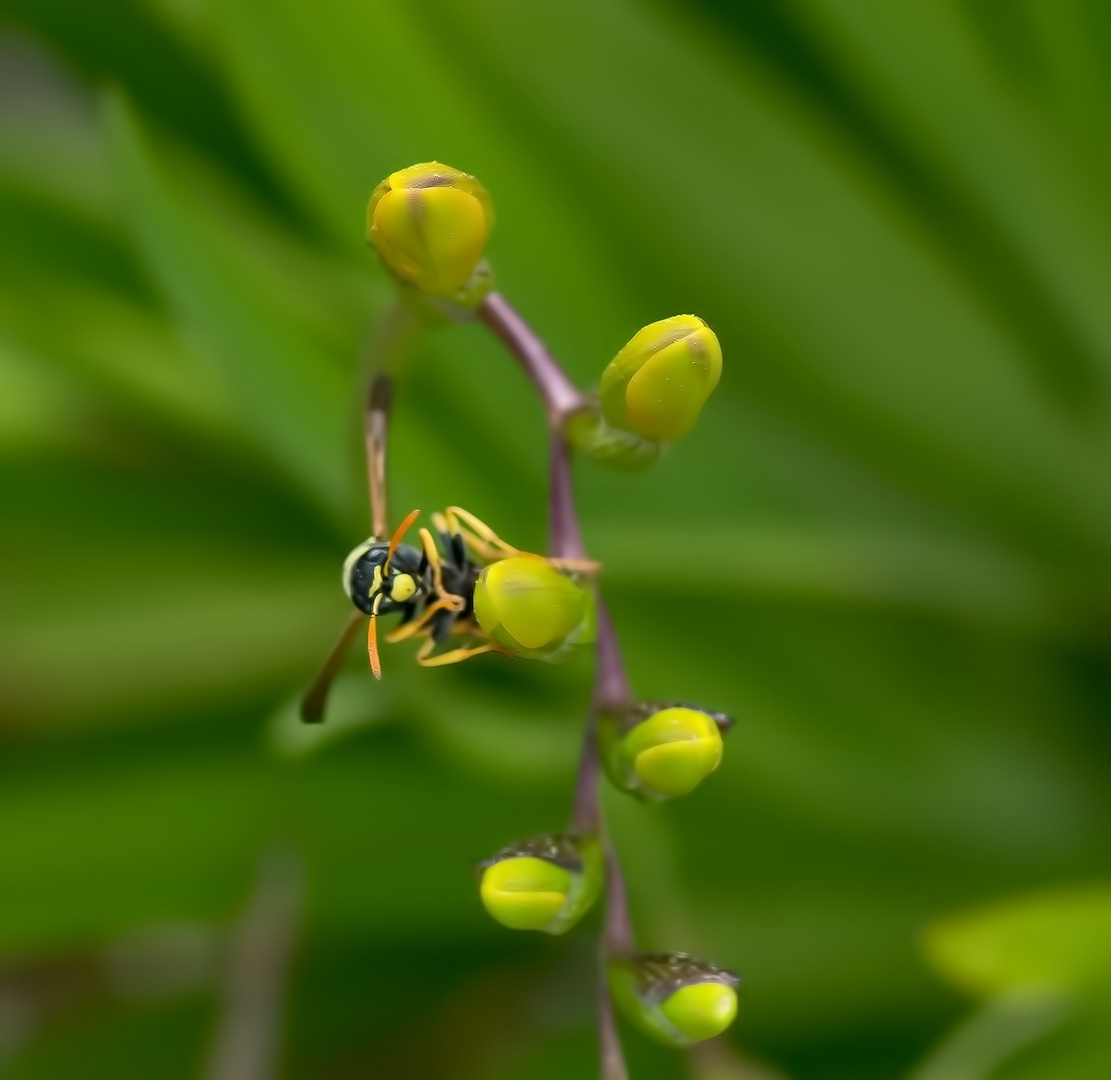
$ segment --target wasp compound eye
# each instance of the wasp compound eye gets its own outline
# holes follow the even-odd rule
[[[480,895],[485,908],[495,920],[512,929],[540,931],[555,935],[565,933],[590,909],[600,892],[603,873],[602,855],[598,842],[592,838],[563,834],[552,834],[533,838],[507,847],[481,865]]]
[[[496,561],[482,570],[475,585],[474,612],[481,628],[496,642],[520,657],[549,657],[571,645],[594,641],[595,609],[592,590],[556,569],[550,562],[537,556],[524,555]]]
[[[493,221],[493,209],[488,193],[474,177],[435,162],[415,165],[392,174],[372,193],[367,212],[368,239],[388,267],[402,280],[431,295],[455,299],[478,268]]]
[[[604,370],[599,389],[600,403],[605,419],[612,427],[665,443],[674,441],[690,429],[721,376],[722,356],[718,339],[703,320],[693,315],[679,315],[653,323],[639,330]]]
[[[733,723],[728,717],[686,705],[643,704],[617,715],[607,714],[601,718],[600,735],[604,762],[608,774],[616,786],[651,801],[661,801],[686,794],[693,790],[720,765],[724,751],[722,734]]]
[[[735,1019],[738,1005],[736,990],[739,978],[733,973],[681,953],[644,953],[610,961],[609,980],[615,1002],[627,1019],[647,1035],[671,1047],[682,1049],[714,1037],[725,1031]]]
[[[395,573],[390,580],[390,599],[400,603],[404,603],[413,597],[417,590],[418,586],[413,576],[407,573]]]

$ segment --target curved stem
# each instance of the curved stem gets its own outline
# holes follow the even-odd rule
[[[587,556],[581,533],[574,502],[570,449],[561,429],[553,427],[550,434],[549,543],[550,554],[556,558],[575,560],[585,560]]]
[[[613,623],[601,592],[597,594],[596,674],[591,712],[584,730],[581,758],[575,786],[571,830],[598,836],[604,847],[607,896],[605,924],[599,951],[599,997],[598,1010],[601,1080],[627,1080],[627,1073],[617,1028],[607,974],[608,958],[633,951],[633,939],[625,886],[617,856],[606,834],[599,798],[600,761],[598,739],[599,715],[608,709],[620,709],[631,703],[631,691],[624,668]],[[478,315],[510,349],[543,398],[550,429],[549,552],[555,558],[585,560],[586,554],[574,502],[570,450],[562,429],[568,417],[587,406],[587,398],[575,387],[532,329],[501,295],[491,291],[478,308]]]
[[[616,853],[608,837],[604,836],[606,887],[606,909],[604,926],[599,951],[599,973],[600,977],[598,1013],[601,1080],[627,1080],[628,1075],[617,1026],[608,976],[609,961],[613,957],[629,954],[634,951],[633,934],[629,917],[625,884]]]
[[[600,966],[600,982],[598,996],[598,1016],[601,1080],[627,1080],[628,1075],[616,1022],[612,998],[609,988],[605,959],[603,955]]]
[[[536,333],[500,293],[492,290],[477,308],[478,317],[491,328],[512,352],[543,398],[550,426],[558,429],[568,417],[586,406],[588,400],[569,379]]]
[[[603,937],[604,954],[608,957],[625,955],[634,951],[634,937],[629,913],[626,888],[617,853],[607,836],[604,843],[607,898],[606,916]]]
[[[621,656],[615,628],[606,603],[599,592],[597,599],[597,638],[596,643],[597,663],[594,692],[594,710],[618,709],[626,707],[632,703],[632,693]]]

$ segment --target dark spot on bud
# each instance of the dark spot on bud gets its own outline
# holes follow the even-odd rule
[[[738,974],[708,962],[696,959],[684,953],[639,953],[630,958],[629,964],[636,977],[638,993],[646,1001],[657,1003],[664,1001],[682,987],[711,982],[736,987],[740,981]]]
[[[493,856],[477,864],[480,870],[510,858],[529,857],[539,858],[574,872],[582,872],[583,862],[580,838],[572,834],[546,834],[517,841],[501,849]]]
[[[416,178],[406,184],[406,190],[424,189],[450,186],[455,182],[455,177],[445,174],[434,174],[432,175]]]
[[[620,718],[620,726],[622,735],[652,716],[666,709],[686,709],[703,714],[712,719],[723,735],[734,726],[734,719],[728,715],[685,702],[663,701],[639,703],[627,709]]]

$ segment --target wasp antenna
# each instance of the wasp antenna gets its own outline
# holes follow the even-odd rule
[[[381,669],[377,639],[377,622],[378,612],[382,597],[380,592],[375,599],[368,627],[368,652],[370,667],[376,679],[381,679]]]
[[[383,568],[383,579],[386,576],[396,549],[409,529],[419,516],[420,510],[413,510],[404,520],[390,539],[387,556]]]
[[[376,679],[380,680],[382,676],[377,641],[377,616],[372,615],[369,621],[368,630],[368,652],[370,667]]]

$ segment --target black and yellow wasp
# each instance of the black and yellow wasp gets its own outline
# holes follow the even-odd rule
[[[391,643],[417,637],[423,639],[415,659],[426,667],[454,663],[485,652],[506,650],[489,639],[475,620],[473,606],[475,583],[482,568],[490,562],[523,554],[466,511],[456,506],[431,516],[436,535],[426,528],[419,529],[420,548],[402,542],[420,512],[413,510],[387,539],[386,461],[389,419],[393,390],[392,380],[385,375],[375,378],[367,401],[365,435],[373,535],[348,554],[343,566],[343,587],[356,609],[301,702],[301,718],[309,723],[322,721],[329,688],[339,670],[364,618],[368,618],[368,651],[370,666],[376,677],[381,678],[376,621],[382,616],[400,612],[402,622],[386,636]],[[461,639],[457,647],[443,649],[453,639]]]

